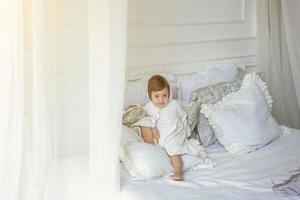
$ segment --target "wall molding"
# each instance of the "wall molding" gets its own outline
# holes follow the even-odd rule
[[[168,47],[175,46],[183,46],[198,45],[206,43],[216,43],[231,42],[245,40],[256,40],[256,36],[246,36],[244,37],[225,38],[221,38],[208,40],[192,41],[188,42],[180,42],[176,43],[176,42],[165,43],[147,44],[128,44],[128,48],[131,49],[150,48]]]
[[[246,19],[246,0],[242,0],[242,4],[241,11],[242,9],[241,15],[238,19],[224,20],[212,20],[199,22],[191,23],[169,23],[163,22],[159,23],[151,22],[140,23],[138,22],[128,22],[128,28],[149,28],[168,27],[176,27],[195,26],[207,25],[218,24],[224,24],[241,23],[245,23]]]
[[[243,68],[248,68],[256,66],[257,62],[257,56],[255,55],[248,55],[248,56],[228,58],[210,60],[194,61],[183,63],[166,64],[160,65],[139,66],[135,66],[133,67],[127,66],[126,71],[126,77],[127,81],[132,81],[140,79],[144,77],[150,76],[156,74],[183,74],[195,72],[200,71],[210,66],[209,65],[209,64],[214,63],[233,63],[237,65],[238,67]]]
[[[235,20],[213,21],[202,22],[192,23],[148,23],[130,23],[129,21],[128,26],[130,28],[152,28],[169,27],[180,27],[197,26],[207,25],[220,24],[230,24],[245,23],[245,17],[243,17],[239,20]]]

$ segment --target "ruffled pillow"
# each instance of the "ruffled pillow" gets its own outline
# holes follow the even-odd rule
[[[241,80],[237,80],[229,83],[221,83],[210,86],[203,88],[201,88],[197,90],[192,93],[192,103],[198,105],[200,108],[202,104],[211,104],[215,103],[220,100],[226,95],[232,92],[238,91],[240,89],[242,81]],[[196,130],[198,134],[195,135],[196,139],[198,139],[201,144],[206,147],[215,142],[216,138],[214,134],[214,131],[212,127],[209,123],[207,118],[200,112],[198,112],[197,115]]]
[[[215,104],[203,104],[201,107],[201,112],[207,117],[209,122],[212,126],[215,134],[218,140],[225,148],[229,152],[235,154],[242,154],[254,151],[269,143],[276,138],[279,137],[282,132],[280,127],[272,116],[271,113],[272,103],[272,99],[267,89],[267,86],[254,72],[245,76],[242,83],[241,89],[236,92],[232,92],[226,96],[220,101]]]

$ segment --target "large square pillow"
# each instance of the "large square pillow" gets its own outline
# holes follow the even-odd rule
[[[123,162],[124,166],[135,180],[150,180],[171,174],[172,170],[172,165],[168,156],[164,151],[164,150],[151,144],[140,142],[135,142],[137,143],[132,143],[126,146],[121,146],[120,151],[120,160]]]
[[[191,95],[194,90],[218,83],[225,82],[229,82],[234,81],[238,72],[238,65],[234,63],[216,63],[214,64],[210,64],[207,68],[200,72],[187,74],[177,75],[175,76],[177,81],[178,87],[177,96],[178,94],[178,99],[179,99],[184,102],[190,102],[191,98]]]
[[[123,142],[120,149],[120,160],[123,162],[124,166],[132,176],[134,180],[151,180],[169,175],[173,172],[173,168],[170,159],[164,149],[158,146],[138,141],[134,142],[133,143],[131,139],[130,142]],[[197,157],[192,155],[182,155],[183,165],[183,169],[184,171],[196,169],[209,168],[214,167],[215,163],[210,160],[205,152],[203,147],[201,155]],[[133,136],[135,133],[131,128]]]
[[[236,92],[232,92],[226,96],[220,101],[214,104],[203,104],[201,107],[201,111],[208,119],[213,128],[218,141],[223,145],[228,152],[235,154],[242,154],[254,151],[262,147],[278,137],[279,137],[282,132],[280,127],[272,116],[271,113],[272,103],[272,99],[267,89],[267,85],[254,73],[250,73],[245,76],[242,83],[241,89]]]
[[[193,104],[197,104],[201,107],[202,104],[213,104],[219,101],[226,95],[232,92],[237,92],[240,88],[242,83],[242,79],[243,79],[246,73],[247,72],[243,69],[238,68],[238,72],[235,81],[226,83],[219,83],[209,86],[195,90],[192,94],[191,97]],[[194,135],[194,138],[198,140],[205,148],[216,141],[216,137],[215,137],[213,128],[212,127],[209,123],[207,118],[200,112],[199,112],[197,117],[196,130],[197,134]],[[257,74],[261,77],[263,76],[259,73]]]
[[[232,92],[235,92],[239,90],[241,86],[242,81],[241,80],[237,80],[232,82],[226,83],[220,83],[216,84],[206,87],[195,90],[192,94],[192,102],[200,107],[201,107],[202,104],[213,104],[217,102],[223,98],[226,95]],[[209,123],[207,118],[200,112],[198,112],[197,115],[196,131],[197,131],[196,137],[203,146],[206,147],[215,142],[216,138],[214,134],[214,131],[212,127]]]

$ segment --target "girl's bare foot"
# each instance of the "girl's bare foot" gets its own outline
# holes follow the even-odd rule
[[[175,181],[182,181],[183,180],[182,173],[180,172],[174,172],[172,176],[171,174],[171,179]]]

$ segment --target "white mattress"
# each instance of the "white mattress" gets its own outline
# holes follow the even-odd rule
[[[263,148],[255,152],[249,154],[238,156],[231,155],[226,152],[222,146],[218,144],[211,146],[207,149],[209,155],[217,164],[215,168],[211,169],[205,169],[187,172],[184,177],[184,182],[176,182],[166,178],[148,182],[141,182],[132,181],[126,170],[122,166],[121,171],[121,188],[122,200],[200,200],[216,200],[220,199],[241,200],[239,199],[247,200],[286,199],[273,193],[272,188],[273,182],[278,183],[288,178],[293,170],[300,169],[300,130],[293,130],[292,134],[279,138]]]
[[[300,169],[300,130],[293,130],[292,134],[280,138],[261,149],[252,153],[240,156],[235,156],[227,153],[222,146],[216,144],[211,146],[207,149],[209,155],[218,165],[214,168],[187,172],[184,177],[185,181],[180,182],[176,182],[166,178],[147,182],[137,181],[133,181],[127,172],[121,164],[121,194],[122,200],[200,200],[209,200],[228,199],[232,200],[239,199],[248,200],[285,199],[274,194],[272,190],[273,181],[277,183],[287,179],[293,170]],[[88,187],[88,155],[83,154],[70,157],[58,159],[57,165],[53,165],[50,171],[46,188],[46,200],[83,200],[87,199]]]

